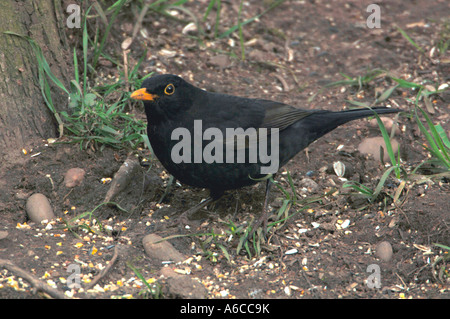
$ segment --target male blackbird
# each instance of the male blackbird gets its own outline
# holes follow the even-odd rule
[[[189,185],[210,190],[210,198],[201,204],[202,207],[222,196],[224,191],[239,188],[257,183],[269,174],[273,174],[299,152],[317,139],[339,126],[349,121],[370,116],[374,114],[395,113],[400,110],[382,107],[370,109],[358,109],[334,112],[323,110],[309,110],[301,109],[285,104],[268,100],[247,98],[217,93],[212,93],[196,87],[175,75],[166,74],[152,77],[143,81],[142,88],[132,93],[131,98],[143,101],[148,122],[147,133],[154,153],[170,174],[183,183]],[[229,157],[228,151],[234,151]],[[178,144],[183,142],[184,147]]]

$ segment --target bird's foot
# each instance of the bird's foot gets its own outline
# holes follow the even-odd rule
[[[252,239],[255,233],[261,225],[263,225],[262,230],[264,239],[267,239],[267,225],[269,216],[268,207],[268,202],[270,189],[272,184],[273,179],[272,177],[269,179],[267,179],[265,197],[263,210],[261,215],[258,219],[254,221],[250,227],[250,230],[243,242],[243,247],[251,239]]]
[[[250,226],[250,230],[244,240],[242,244],[242,248],[243,246],[244,248],[245,244],[249,243],[249,240],[253,238],[255,234],[262,225],[262,234],[263,239],[267,240],[267,232],[268,214],[265,210],[258,219],[253,222]]]
[[[211,197],[208,197],[208,198],[201,202],[195,206],[182,213],[172,224],[171,226],[177,226],[181,228],[183,228],[187,225],[189,225],[189,217],[193,214],[216,200]]]
[[[174,225],[180,227],[180,228],[184,228],[185,226],[189,225],[189,217],[191,212],[187,211],[183,212],[179,217],[175,219]]]

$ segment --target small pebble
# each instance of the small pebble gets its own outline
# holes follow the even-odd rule
[[[384,151],[383,161],[388,161],[389,157],[383,137],[380,136],[378,137],[367,138],[362,141],[358,147],[358,151],[363,154],[371,154],[376,160],[380,160],[380,146]],[[393,152],[396,157],[399,145],[396,139],[391,139],[391,143]]]
[[[383,261],[387,262],[391,260],[393,255],[393,250],[391,244],[387,241],[383,241],[379,243],[378,243],[376,247],[376,256],[382,260]]]
[[[215,55],[217,56],[212,56],[207,62],[207,64],[212,66],[217,67],[222,70],[223,69],[225,69],[231,66],[232,61],[228,55]]]
[[[181,262],[186,259],[178,250],[173,247],[171,243],[159,236],[155,234],[148,234],[142,240],[145,252],[151,258],[156,259],[160,261],[166,261]]]
[[[8,235],[8,231],[0,231],[0,240],[6,238]]]
[[[314,192],[318,190],[319,189],[319,185],[313,180],[309,178],[302,178],[304,179],[300,180],[299,185],[301,187],[306,188],[306,190],[310,192]]]
[[[75,187],[81,185],[82,181],[84,180],[85,172],[83,169],[79,168],[70,168],[66,173],[64,179],[65,186],[69,188]]]
[[[308,177],[312,177],[314,174],[315,176],[315,172],[312,170],[308,171],[305,175]]]
[[[39,223],[44,220],[48,220],[49,221],[55,217],[54,213],[49,201],[45,195],[39,193],[35,193],[28,198],[26,205],[26,211],[29,218],[34,222]]]
[[[380,118],[384,125],[387,131],[390,132],[390,131],[394,125],[394,121],[392,118],[386,117],[380,117]],[[377,119],[371,119],[368,124],[374,127],[378,127],[378,123]]]

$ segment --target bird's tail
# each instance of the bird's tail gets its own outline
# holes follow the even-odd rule
[[[375,107],[370,109],[368,108],[363,108],[343,111],[337,112],[330,112],[329,115],[330,121],[334,124],[336,124],[336,127],[350,121],[371,116],[373,116],[375,111],[378,114],[382,114],[397,113],[402,110],[392,108],[382,107]],[[327,118],[328,116],[324,114],[324,117]]]
[[[314,112],[306,118],[308,120],[301,123],[309,134],[310,142],[326,134],[339,126],[351,121],[371,116],[373,116],[375,111],[378,114],[398,113],[402,110],[392,108],[382,107],[375,107],[371,109],[365,108],[335,112],[327,111],[320,111]]]
[[[370,109],[366,108],[362,109],[358,109],[336,112],[321,110],[312,112],[306,117],[292,125],[291,128],[285,130],[285,136],[281,143],[284,142],[282,156],[280,160],[280,166],[285,164],[300,151],[319,138],[341,125],[353,120],[368,117],[374,115],[374,112],[381,114],[396,113],[401,111],[393,108],[379,107]]]

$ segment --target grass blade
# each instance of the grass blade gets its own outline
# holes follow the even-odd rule
[[[202,21],[205,22],[216,2],[216,0],[210,0],[210,1],[203,17]]]
[[[131,262],[127,261],[127,265],[135,274],[142,282],[150,293],[154,299],[159,299],[159,292],[157,288],[154,290],[152,286],[148,283],[144,276],[140,273],[138,269],[131,264]]]
[[[254,20],[258,19],[273,9],[285,2],[287,0],[277,0],[270,5],[270,7],[265,10],[261,13],[254,16],[246,20],[240,24],[235,25],[231,27],[227,30],[218,36],[219,39],[227,37],[241,26],[241,27],[245,25],[254,21]]]
[[[430,130],[431,134],[427,130],[420,120],[417,113],[417,107],[415,115],[417,123],[421,132],[423,133],[430,147],[429,150],[432,154],[434,156],[443,164],[450,169],[450,156],[446,150],[443,142],[440,135],[437,131],[431,120],[424,110],[419,107],[418,108],[424,117]]]
[[[370,108],[370,105],[364,102],[362,102],[351,100],[346,100],[347,103],[348,101],[348,103],[359,107],[363,107]]]
[[[396,166],[393,166],[391,167],[385,171],[380,179],[380,180],[375,189],[370,200],[372,203],[377,198],[383,188],[386,181],[391,172],[397,168]]]
[[[243,31],[241,21],[241,17],[243,5],[243,0],[241,0],[240,3],[238,15],[238,26],[240,43],[241,51],[241,59],[244,60],[245,60],[245,49],[244,44]]]
[[[407,41],[411,44],[422,53],[424,52],[423,48],[421,47],[414,41],[412,39],[404,30],[397,26],[396,27],[397,29]]]
[[[398,83],[401,88],[415,88],[420,89],[424,87],[422,85],[411,82],[399,78],[391,77],[393,76],[389,77],[396,82]]]
[[[108,38],[111,28],[115,21],[118,14],[119,14],[120,10],[127,0],[119,0],[110,7],[114,9],[112,16],[110,19],[109,24],[108,24],[98,47],[96,46],[92,63],[93,68],[95,68],[99,58],[102,52],[106,42],[107,37]]]
[[[344,182],[343,188],[352,188],[363,195],[369,198],[371,198],[373,195],[373,190],[357,182],[354,181]]]
[[[377,102],[382,102],[388,99],[395,90],[399,85],[396,85],[392,87],[383,92],[377,100]]]
[[[447,148],[450,149],[450,142],[446,133],[446,132],[440,124],[436,124],[435,127],[435,128],[439,135],[442,141]]]
[[[49,66],[44,56],[43,55],[42,51],[38,44],[31,38],[27,36],[18,34],[14,32],[8,31],[3,32],[3,33],[16,36],[21,38],[27,40],[31,46],[35,54],[38,61],[38,65],[40,69],[44,71],[47,75],[54,83],[56,85],[61,89],[68,94],[70,94],[69,93],[65,87],[59,79],[54,75]]]
[[[392,148],[392,143],[391,145],[390,137],[383,123],[378,114],[374,111],[374,115],[376,119],[381,132],[385,143],[387,152],[390,159],[391,163],[395,169],[397,179],[398,178],[400,178],[400,168],[399,166]]]

